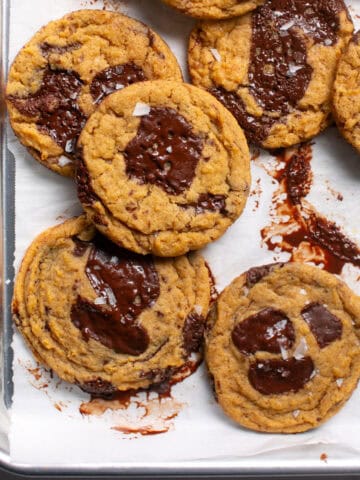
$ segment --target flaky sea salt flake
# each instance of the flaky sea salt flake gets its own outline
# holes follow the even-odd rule
[[[221,62],[221,56],[218,50],[214,48],[210,48],[210,50],[213,56],[217,62]]]
[[[138,117],[148,115],[150,112],[150,107],[149,105],[142,102],[137,102],[133,111],[133,116]]]

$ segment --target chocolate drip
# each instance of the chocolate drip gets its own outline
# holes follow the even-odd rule
[[[183,329],[183,348],[189,356],[192,352],[198,352],[200,349],[202,344],[205,326],[205,320],[203,316],[193,312],[188,315],[185,322]]]
[[[112,66],[96,74],[90,85],[90,92],[94,100],[94,103],[99,103],[108,95],[127,86],[137,82],[144,81],[147,79],[142,69],[133,63],[128,63],[128,64]]]
[[[303,97],[311,80],[313,69],[307,62],[307,44],[306,37],[311,38],[313,42],[329,46],[336,44],[339,25],[338,13],[346,8],[342,0],[317,0],[316,2],[308,0],[268,0],[265,4],[257,9],[252,15],[252,29],[251,48],[248,75],[248,85],[242,86],[248,88],[250,92],[264,112],[259,118],[249,114],[244,103],[235,92],[229,92],[218,85],[211,91],[233,114],[245,131],[250,141],[259,144],[267,137],[270,129],[281,117],[291,112]]]
[[[258,360],[250,365],[249,374],[249,380],[252,386],[263,395],[281,394],[300,391],[310,379],[314,370],[314,365],[311,357],[305,357],[299,361],[293,358],[287,360],[273,359],[262,361]]]
[[[143,310],[154,304],[160,293],[159,279],[153,263],[152,257],[148,256],[143,257],[124,250],[98,234],[90,244],[91,249],[85,270],[87,276],[98,297],[93,304],[79,296],[71,311],[71,318],[74,325],[81,330],[83,337],[87,342],[90,338],[100,342],[107,347],[119,353],[134,355],[139,355],[147,349],[149,342],[149,338],[145,329],[137,323],[136,319]]]
[[[197,165],[200,159],[203,146],[203,142],[201,138],[193,133],[190,123],[181,115],[171,108],[152,107],[149,114],[142,116],[137,134],[127,146],[124,152],[127,174],[143,183],[155,184],[170,194],[179,195],[189,188],[194,178]]]
[[[118,390],[109,382],[99,378],[97,379],[91,380],[79,385],[81,389],[85,392],[91,394],[95,398],[102,398],[111,397]]]
[[[47,68],[44,73],[41,85],[37,92],[22,98],[13,96],[9,96],[8,98],[21,114],[31,117],[37,117],[36,124],[39,130],[48,135],[68,154],[74,154],[77,140],[86,121],[86,117],[79,107],[77,101],[82,87],[82,83],[77,73],[71,71],[53,70]]]
[[[271,308],[266,308],[237,324],[232,331],[232,341],[239,351],[247,355],[253,354],[259,351],[264,351],[274,353],[280,353],[282,348],[286,350],[290,349],[294,343],[295,339],[295,331],[292,323],[282,311]]]
[[[301,312],[301,315],[309,326],[320,348],[323,348],[327,346],[331,343],[341,338],[342,334],[342,323],[339,318],[332,314],[325,306],[318,303],[311,303],[304,308]]]

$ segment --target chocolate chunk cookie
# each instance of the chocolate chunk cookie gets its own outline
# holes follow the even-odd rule
[[[333,112],[338,127],[344,138],[360,152],[360,81],[359,77],[360,67],[360,31],[354,36],[340,60],[334,85],[333,106]]]
[[[281,0],[268,0],[265,4],[246,16],[220,22],[202,22],[192,32],[189,45],[189,66],[193,83],[209,91],[230,110],[244,130],[249,141],[265,148],[287,147],[312,138],[328,125],[331,108],[331,94],[338,58],[351,37],[353,25],[343,0],[293,0],[285,2]]]
[[[12,309],[15,322],[37,359],[55,371],[62,379],[76,384],[90,393],[107,395],[119,390],[146,388],[155,383],[167,381],[192,363],[200,360],[205,319],[208,311],[211,293],[210,273],[203,259],[198,255],[183,256],[175,259],[156,259],[150,256],[141,256],[121,249],[99,234],[82,215],[46,231],[35,240],[27,252],[16,280]]]
[[[170,79],[182,81],[182,74],[174,56],[163,40],[145,25],[135,20],[114,12],[94,10],[84,10],[71,13],[58,20],[51,22],[40,30],[22,49],[11,66],[6,93],[11,125],[19,138],[37,160],[53,170],[64,175],[74,176],[74,153],[77,140],[88,116],[108,94],[132,83],[149,79]]]
[[[293,433],[306,431],[319,425],[337,412],[350,396],[360,378],[360,352],[359,343],[360,299],[343,283],[327,272],[305,264],[287,263],[254,268],[237,278],[224,290],[210,314],[209,327],[206,342],[206,359],[210,373],[214,378],[214,387],[218,401],[226,414],[241,425],[256,431]]]
[[[258,6],[263,4],[266,0],[162,0],[167,4],[177,9],[184,14],[201,19],[223,19],[242,15],[256,9]]]
[[[218,238],[241,214],[248,196],[250,180],[248,147],[242,131],[230,113],[210,94],[190,85],[167,81],[153,81],[135,84],[107,97],[88,121],[79,139],[79,148],[83,153],[76,176],[79,198],[87,214],[101,232],[118,244],[128,249],[142,254],[151,253],[161,256],[178,256],[190,250],[197,249]]]

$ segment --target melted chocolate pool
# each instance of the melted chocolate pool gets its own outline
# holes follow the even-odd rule
[[[139,355],[147,349],[149,342],[149,338],[145,329],[135,321],[143,310],[154,304],[160,293],[159,279],[151,256],[140,256],[124,250],[98,234],[89,245],[91,249],[85,269],[86,274],[91,284],[98,296],[94,304],[79,296],[71,311],[71,318],[74,325],[81,330],[83,337],[87,342],[90,338],[100,342],[107,347],[119,353],[134,355]],[[78,244],[75,248],[78,250]]]
[[[203,140],[193,132],[190,123],[181,115],[172,109],[156,107],[151,109],[149,114],[141,117],[140,124],[136,135],[127,146],[124,152],[127,173],[129,177],[134,178],[143,183],[155,184],[170,194],[178,195],[185,191],[192,183],[197,165],[200,159],[203,146]]]

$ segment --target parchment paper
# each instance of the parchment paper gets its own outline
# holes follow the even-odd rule
[[[360,425],[360,389],[356,391],[341,412],[323,426],[308,433],[296,435],[266,435],[247,431],[237,426],[225,417],[215,402],[202,367],[195,374],[173,388],[173,398],[182,406],[168,433],[154,436],[128,436],[111,428],[119,422],[119,412],[108,412],[100,417],[82,416],[79,412],[79,404],[90,397],[79,390],[53,378],[44,369],[36,369],[37,365],[17,332],[13,340],[14,358],[14,400],[11,412],[11,456],[14,461],[38,466],[65,465],[117,465],[130,462],[162,462],[217,459],[257,456],[261,462],[261,452],[273,452],[274,458],[295,459],[295,450],[289,447],[311,444],[338,445],[343,455],[354,455],[354,451],[360,451],[360,437],[357,430]],[[29,243],[44,229],[81,212],[72,181],[49,171],[34,161],[14,137],[8,127],[8,142],[16,162],[16,269]],[[312,188],[307,200],[329,218],[335,220],[352,239],[360,244],[360,205],[359,201],[360,169],[360,157],[342,139],[334,126],[314,140],[312,166],[314,177]],[[250,267],[274,261],[274,254],[261,244],[260,230],[270,222],[269,215],[273,193],[277,186],[262,165],[275,160],[263,152],[258,159],[252,162],[253,190],[244,213],[220,240],[203,250],[215,276],[219,290],[225,287],[231,280]],[[83,8],[103,8],[103,1],[57,0],[12,0],[10,23],[10,61],[27,40],[44,24],[72,10]],[[176,13],[155,0],[131,0],[127,1],[107,0],[104,7],[111,9],[116,8],[147,23],[167,40],[186,73],[186,38],[195,22]],[[342,273],[343,278],[360,294],[359,269],[347,264]],[[355,14],[360,12],[360,1],[349,0],[354,21],[359,23]],[[343,193],[343,201],[339,202],[330,189]],[[287,260],[290,255],[280,252],[275,259]]]

